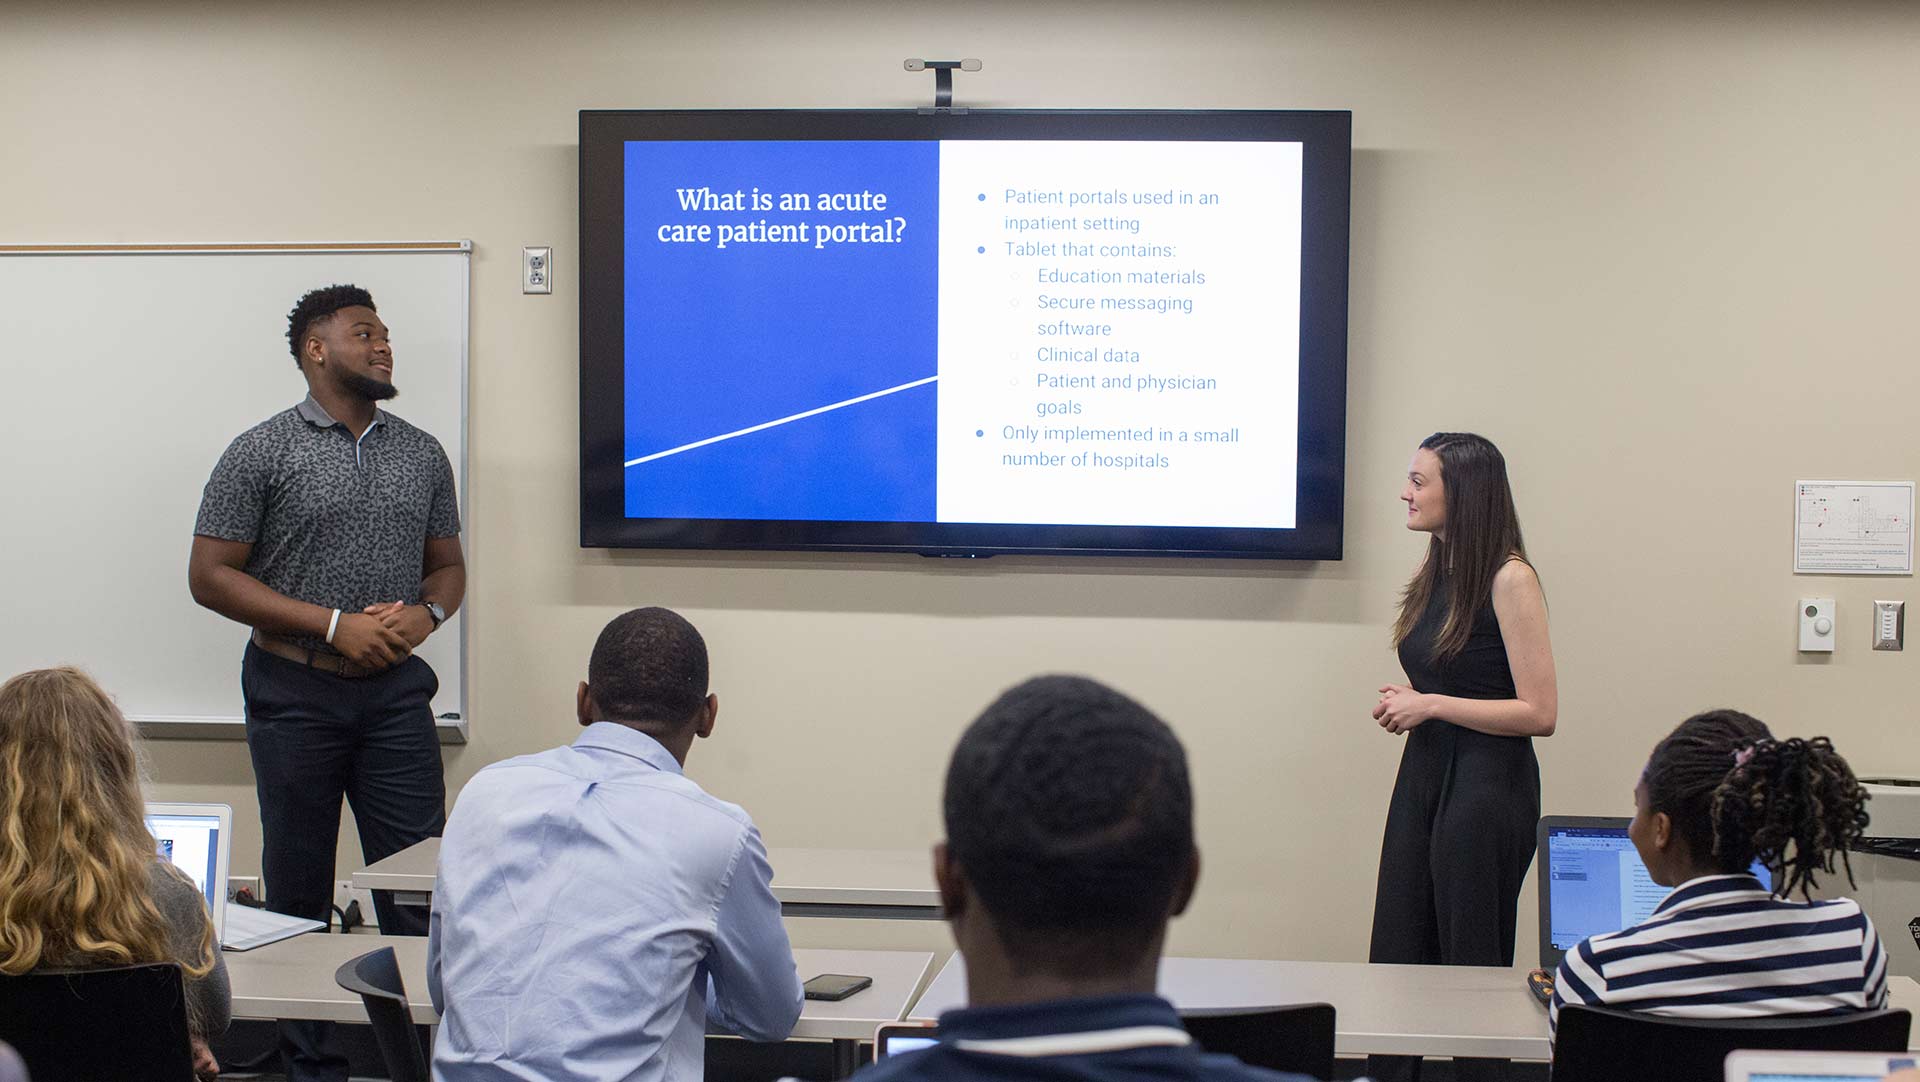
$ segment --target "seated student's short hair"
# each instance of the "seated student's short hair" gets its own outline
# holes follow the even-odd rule
[[[692,721],[707,700],[709,674],[707,649],[701,634],[684,618],[667,608],[649,607],[626,612],[609,623],[600,634],[591,656],[588,675],[591,697],[606,720],[625,722],[662,722],[676,727]]]
[[[333,285],[310,291],[301,297],[288,317],[289,325],[287,334],[290,350],[298,368],[301,364],[302,350],[311,325],[331,319],[336,312],[347,307],[363,307],[377,311],[370,293],[363,288],[353,285]]]
[[[1184,750],[1169,727],[1139,703],[1095,681],[1074,676],[1041,676],[1011,688],[985,709],[960,738],[946,777],[944,811],[950,857],[958,862],[1008,949],[1051,969],[1086,971],[1131,964],[1163,928],[1194,848],[1191,793]]]

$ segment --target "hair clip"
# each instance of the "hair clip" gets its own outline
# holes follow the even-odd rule
[[[1749,744],[1733,752],[1734,768],[1746,767],[1754,753],[1755,745]]]

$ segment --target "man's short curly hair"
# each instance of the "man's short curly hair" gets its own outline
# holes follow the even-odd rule
[[[702,635],[685,619],[670,609],[656,607],[629,610],[605,626],[590,657],[588,680],[590,695],[605,720],[627,723],[657,723],[676,729],[697,719],[708,695],[708,655]]]
[[[339,309],[358,306],[377,311],[370,293],[361,287],[348,284],[337,284],[310,291],[300,298],[289,315],[287,335],[290,351],[298,368],[301,364],[301,350],[311,325],[330,319]]]
[[[1089,678],[1054,675],[1033,678],[1001,694],[963,734],[946,775],[944,814],[950,856],[960,865],[1006,947],[1029,962],[1054,971],[1081,975],[1131,963],[1161,935],[1194,854],[1192,798],[1185,752],[1171,728],[1138,702]]]

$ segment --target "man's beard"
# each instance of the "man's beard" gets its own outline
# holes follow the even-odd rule
[[[345,389],[369,401],[377,402],[392,399],[399,393],[397,387],[389,382],[384,382],[368,376],[356,373],[343,376],[342,384]]]

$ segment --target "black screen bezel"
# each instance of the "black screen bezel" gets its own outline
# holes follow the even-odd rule
[[[579,115],[581,547],[884,552],[953,556],[1008,554],[1173,556],[1332,560],[1342,557],[1350,198],[1351,113],[1346,111],[1008,110],[937,112],[908,110],[582,110]],[[1291,529],[707,519],[632,519],[624,514],[624,143],[645,140],[954,140],[977,139],[1295,141],[1303,144],[1298,448],[1295,527]]]

